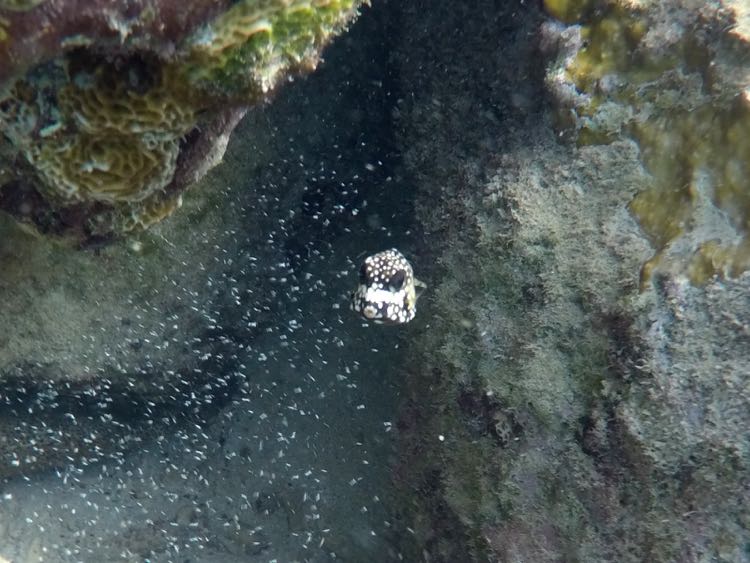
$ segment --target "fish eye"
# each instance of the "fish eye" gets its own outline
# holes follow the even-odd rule
[[[367,285],[368,283],[368,275],[367,268],[366,264],[362,264],[362,265],[359,270],[359,280],[361,284],[363,284]]]
[[[398,291],[402,289],[405,281],[406,274],[404,270],[400,270],[393,274],[388,281],[388,287],[394,291]]]

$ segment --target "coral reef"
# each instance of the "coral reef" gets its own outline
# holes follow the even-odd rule
[[[232,136],[224,161],[197,184],[178,214],[148,231],[82,252],[60,246],[55,239],[32,237],[4,215],[0,215],[1,304],[0,329],[0,405],[0,481],[3,485],[2,515],[13,514],[8,486],[31,484],[37,490],[51,467],[78,489],[81,471],[97,479],[103,467],[124,474],[123,462],[142,468],[139,451],[160,467],[165,456],[149,446],[161,434],[183,452],[182,430],[207,433],[217,450],[240,451],[241,446],[218,437],[235,435],[241,441],[254,439],[223,415],[228,393],[236,409],[261,424],[275,441],[275,431],[289,415],[279,396],[302,397],[334,410],[336,421],[349,417],[350,404],[320,387],[319,381],[332,375],[327,364],[318,365],[323,377],[297,383],[290,357],[298,367],[309,357],[306,350],[322,343],[305,329],[290,330],[290,320],[313,321],[326,344],[312,352],[331,362],[330,349],[340,350],[346,362],[363,360],[357,349],[377,346],[395,363],[398,358],[386,350],[397,341],[397,333],[359,333],[350,312],[331,307],[349,290],[351,261],[375,229],[350,212],[368,199],[367,212],[391,218],[408,191],[394,188],[387,165],[370,172],[363,165],[385,160],[391,149],[381,131],[388,132],[389,112],[379,111],[390,91],[373,83],[388,65],[371,18],[361,20],[352,41],[333,46],[320,73],[286,86],[273,103],[251,108]],[[326,534],[325,544],[309,543],[323,559],[366,560],[368,553],[384,554],[391,523],[372,496],[388,478],[387,469],[370,445],[378,442],[390,452],[390,441],[381,421],[390,419],[396,404],[386,393],[381,364],[373,361],[375,397],[347,381],[334,384],[367,406],[375,432],[357,433],[357,445],[327,425],[310,427],[337,467],[342,452],[329,437],[334,434],[366,455],[381,482],[359,487],[360,503],[348,494],[350,476],[319,483],[323,497],[329,497],[339,519],[324,525],[326,515],[311,524],[340,531]],[[60,537],[48,528],[40,543],[81,550],[73,558],[104,562],[123,550],[141,554],[135,533],[161,548],[171,544],[140,517],[123,529],[92,521],[78,509],[76,517],[90,534],[97,556],[68,535],[69,519]],[[180,555],[201,560],[218,550],[217,560],[227,561],[227,549],[236,549],[238,560],[250,557],[243,549],[254,536],[223,526],[232,513],[210,523],[219,534],[205,533],[184,522],[185,541],[198,534],[206,538],[190,549],[181,544]],[[226,141],[226,123],[203,129],[179,156],[178,173],[193,177]],[[279,412],[278,425],[252,415],[264,409],[253,396],[251,410],[241,399],[265,377],[273,385],[278,373],[269,364],[289,365],[288,391],[264,395],[271,412]],[[289,443],[287,458],[266,447],[270,461],[294,474],[290,457],[309,451],[309,466],[321,467],[320,447],[307,450]],[[0,524],[3,556],[15,547],[23,558],[30,554],[21,537]],[[345,517],[367,504],[377,537]],[[269,521],[261,522],[270,540],[291,538],[293,544],[306,542],[307,533],[288,536],[284,514],[278,515],[284,533],[269,531]],[[251,490],[249,481],[234,489],[225,479],[212,480],[217,488],[199,493],[209,501],[221,490]],[[259,457],[243,454],[237,473],[258,475]],[[302,491],[289,489],[285,475],[277,474],[278,487],[302,503]],[[279,561],[304,560],[313,551],[301,548],[294,556],[279,555]],[[333,286],[327,279],[332,266],[343,273]],[[295,507],[293,524],[312,523]],[[242,115],[230,110],[222,118],[231,125]],[[292,273],[289,263],[293,251],[303,255]],[[35,538],[39,534],[20,519],[18,526]],[[362,462],[350,460],[352,472],[361,475]],[[125,486],[122,493],[136,504],[141,501]],[[314,207],[316,194],[326,194],[323,207]],[[148,489],[150,481],[137,472],[134,478]],[[55,503],[59,496],[45,491],[45,502]],[[213,467],[216,457],[209,453],[202,463]],[[355,348],[337,344],[356,337]],[[337,498],[346,498],[346,514],[339,508]],[[336,482],[344,494],[334,496],[332,482]],[[261,351],[270,356],[267,364],[257,358]],[[173,557],[165,550],[148,557]],[[312,282],[299,272],[313,270]],[[139,498],[147,490],[134,483]],[[24,507],[29,498],[13,495]],[[193,495],[183,505],[199,503]],[[217,535],[232,541],[216,543]],[[368,446],[361,451],[360,435]],[[59,511],[48,507],[52,519]],[[298,386],[311,388],[299,395]]]
[[[197,104],[173,68],[142,56],[107,58],[74,51],[68,56],[66,73],[54,73],[47,67],[17,82],[0,108],[0,118],[6,126],[4,132],[28,163],[23,177],[27,182],[32,172],[36,188],[52,209],[86,205],[88,218],[84,228],[90,233],[127,232],[138,226],[147,225],[166,215],[165,210],[175,205],[165,206],[165,188],[173,180],[181,140],[196,124]],[[108,208],[137,217],[133,222],[107,225],[103,219]]]
[[[238,3],[211,23],[207,28],[194,35],[189,42],[190,48],[188,76],[192,82],[210,90],[218,89],[222,94],[254,98],[271,91],[286,73],[315,67],[322,47],[331,35],[340,32],[357,3],[353,0],[296,0],[280,3],[273,0],[247,1]]]
[[[733,12],[714,1],[701,6],[657,5],[647,2],[608,2],[548,0],[544,4],[551,15],[578,26],[564,29],[549,25],[548,33],[566,35],[567,49],[550,71],[548,81],[561,102],[559,122],[575,132],[580,144],[609,142],[624,134],[636,139],[652,179],[634,198],[630,208],[655,246],[655,254],[643,268],[644,283],[656,269],[686,272],[694,283],[706,283],[712,276],[735,277],[750,267],[750,146],[747,141],[750,136],[750,72],[747,67],[750,50]]]
[[[416,212],[429,242],[416,265],[432,287],[409,339],[412,360],[405,370],[407,389],[400,423],[401,457],[395,475],[408,498],[403,511],[421,546],[411,557],[440,561],[747,561],[750,446],[747,435],[735,429],[748,427],[750,364],[747,359],[750,278],[747,272],[693,286],[680,268],[653,268],[650,284],[642,284],[640,266],[653,256],[655,242],[632,207],[655,182],[653,166],[630,122],[637,110],[615,98],[628,84],[600,79],[591,92],[576,88],[568,73],[581,50],[581,27],[550,23],[520,0],[500,8],[489,0],[458,10],[453,2],[430,3],[428,23],[424,4],[403,7],[397,18],[403,27],[397,60],[404,98],[397,112],[405,172],[421,192]],[[652,19],[663,8],[664,24],[685,22],[685,37],[696,21],[679,2],[650,3],[642,12],[588,10],[589,2],[547,2],[562,18],[609,17],[597,34],[627,43],[640,33],[633,14]],[[638,73],[661,80],[664,68],[638,67],[628,50],[611,49],[600,58],[609,69],[626,64],[636,90],[646,88]],[[704,228],[741,230],[707,201]],[[721,87],[683,128],[711,119],[700,111],[725,111]],[[716,121],[712,140],[724,139],[725,159],[732,159],[729,122]],[[674,116],[690,114],[674,88],[661,101],[665,111],[674,103]],[[727,23],[719,13],[698,26],[710,36]],[[538,56],[551,55],[549,73],[543,74]],[[578,101],[588,101],[588,111],[570,116]],[[667,45],[653,36],[654,48]],[[669,173],[683,170],[675,161]],[[719,53],[716,64],[729,61]]]
[[[260,102],[282,78],[299,71],[314,68],[322,48],[334,34],[340,32],[356,13],[356,1],[290,2],[244,0],[233,5],[200,27],[194,22],[194,30],[178,42],[168,28],[153,40],[171,41],[172,51],[167,56],[131,37],[126,44],[112,48],[93,37],[76,35],[75,41],[63,41],[63,53],[48,61],[28,56],[26,74],[6,82],[0,106],[0,125],[10,144],[3,156],[6,170],[16,170],[0,189],[19,193],[3,197],[15,203],[9,211],[35,208],[21,218],[44,232],[69,233],[78,241],[121,234],[146,227],[169,215],[181,202],[179,195],[197,174],[176,173],[181,166],[205,171],[208,166],[196,166],[179,157],[215,120],[233,126],[237,122],[221,118],[227,107],[237,109]],[[10,58],[18,43],[9,39],[0,48]],[[25,204],[17,204],[22,194]]]

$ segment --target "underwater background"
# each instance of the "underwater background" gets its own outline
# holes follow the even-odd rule
[[[245,0],[137,1],[0,0],[0,529],[0,562],[57,562],[750,561],[750,4],[744,0],[471,0]],[[393,326],[376,325],[349,308],[363,260],[390,247],[401,251],[425,286],[414,320]]]

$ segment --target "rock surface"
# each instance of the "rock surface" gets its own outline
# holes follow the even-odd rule
[[[405,169],[422,194],[417,214],[429,245],[416,265],[432,288],[420,303],[423,328],[406,375],[409,393],[399,425],[403,455],[396,474],[409,501],[406,509],[422,549],[411,556],[436,561],[603,561],[747,561],[750,443],[744,429],[750,424],[749,394],[750,276],[741,268],[687,269],[700,244],[698,231],[730,225],[734,237],[743,237],[743,220],[716,217],[724,199],[687,203],[691,214],[706,213],[680,226],[685,238],[671,245],[655,239],[644,214],[660,212],[665,221],[678,221],[683,210],[653,185],[697,176],[706,166],[678,160],[669,168],[654,169],[653,160],[694,145],[680,136],[706,115],[727,111],[721,100],[738,97],[741,77],[748,46],[737,41],[728,12],[719,4],[668,2],[623,3],[547,2],[549,11],[576,25],[566,26],[522,3],[479,2],[463,7],[450,2],[403,4],[397,60],[406,95],[398,113]],[[730,131],[746,122],[713,120],[710,128],[689,133],[712,139],[738,139]],[[655,156],[652,143],[632,131],[642,122],[675,140]],[[742,167],[750,165],[745,150],[719,144],[712,146]],[[672,91],[682,91],[679,101],[702,107],[683,124]],[[656,69],[638,67],[653,53],[665,53],[670,65]],[[690,37],[701,43],[673,58],[673,45]],[[746,178],[735,186],[738,202],[750,195]],[[641,276],[643,265],[662,253],[670,256]],[[659,111],[652,104],[648,88],[664,95]],[[701,68],[716,67],[714,76],[701,75]]]
[[[548,73],[548,85],[558,101],[557,119],[580,144],[608,142],[624,135],[637,140],[644,164],[651,177],[629,205],[656,249],[653,257],[644,265],[643,276],[646,281],[655,270],[686,273],[694,283],[706,283],[714,274],[733,278],[750,268],[750,240],[746,229],[750,215],[750,192],[747,179],[750,174],[750,96],[750,46],[744,32],[742,14],[735,4],[715,1],[705,3],[632,1],[610,2],[549,0],[546,4],[552,13],[578,25],[566,27],[548,23],[543,30],[545,42],[564,45]]]

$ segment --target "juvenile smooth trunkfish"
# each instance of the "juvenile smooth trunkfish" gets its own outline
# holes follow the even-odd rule
[[[427,285],[414,277],[412,266],[402,253],[396,249],[389,249],[367,257],[359,269],[359,284],[352,296],[351,309],[369,321],[381,324],[404,324],[415,318],[417,300]]]

